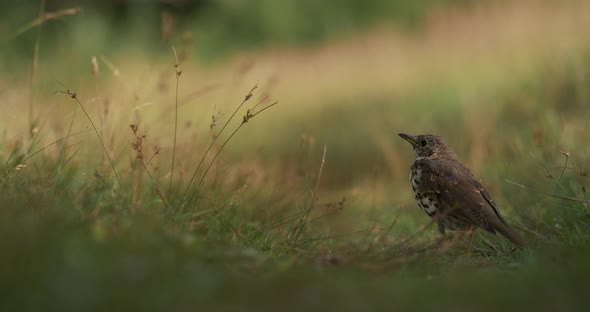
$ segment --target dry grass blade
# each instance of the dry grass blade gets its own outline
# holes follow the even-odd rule
[[[558,180],[562,178],[565,172],[568,167],[568,160],[569,160],[571,155],[570,154],[569,152],[565,152],[561,151],[558,150],[561,154],[565,156],[565,162],[562,170],[558,179]]]
[[[24,162],[32,158],[41,152],[50,147],[62,141],[66,140],[70,137],[81,134],[85,132],[92,131],[88,129],[89,130],[84,130],[69,134],[42,147],[29,155],[22,160]]]
[[[34,28],[43,24],[48,21],[59,19],[66,16],[71,16],[79,14],[81,11],[81,7],[74,7],[72,8],[64,9],[52,12],[46,12],[42,11],[42,13],[35,19],[28,24],[21,27],[14,33],[10,39],[13,39],[30,30]],[[44,7],[44,0],[41,7]]]
[[[320,183],[323,170],[325,163],[325,158],[327,149],[327,145],[325,143],[324,145],[323,154],[321,163],[316,184],[315,192],[317,193],[319,190]]]
[[[564,191],[566,191],[565,187],[559,182],[559,177],[558,179],[554,179],[554,177],[550,170],[540,159],[536,157],[536,155],[531,152],[531,156],[544,168],[546,176],[550,179],[555,181],[556,184]],[[562,169],[565,170],[565,169],[566,168]]]
[[[117,77],[120,75],[120,71],[117,66],[114,65],[105,55],[101,54],[100,57],[101,61],[105,64],[114,76]]]
[[[524,189],[531,191],[551,197],[581,203],[586,203],[584,202],[586,201],[575,198],[566,196],[558,195],[535,189],[526,186],[513,181],[509,180],[506,179],[505,181]]]

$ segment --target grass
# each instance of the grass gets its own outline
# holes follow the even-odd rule
[[[81,64],[93,71],[79,74],[66,94],[49,95],[61,86],[47,87],[54,76],[72,76],[65,59],[58,60],[61,71],[40,61],[38,81],[38,129],[31,138],[28,121],[10,116],[27,116],[28,108],[15,109],[13,103],[27,103],[27,83],[12,82],[2,93],[0,124],[5,132],[0,140],[0,279],[6,283],[0,298],[1,310],[102,310],[106,309],[313,310],[458,310],[585,309],[586,276],[590,273],[590,221],[587,166],[590,156],[584,142],[588,142],[590,50],[576,23],[567,23],[583,11],[567,6],[550,9],[552,19],[545,19],[548,8],[530,3],[512,8],[522,28],[505,28],[503,16],[494,10],[483,20],[477,8],[452,16],[459,26],[435,20],[413,39],[379,33],[351,40],[367,44],[367,50],[349,48],[355,43],[327,42],[322,48],[259,53],[213,68],[201,67],[183,53],[187,48],[177,44],[176,77],[172,73],[169,55],[164,61],[119,56],[105,63],[105,56]],[[436,228],[415,206],[406,180],[413,153],[395,133],[435,132],[444,136],[492,194],[510,223],[527,237],[532,246],[525,250],[514,249],[506,239],[477,231],[472,254],[466,251],[467,241],[458,236],[439,246]],[[460,42],[481,36],[497,38],[495,48]],[[559,31],[545,33],[542,42],[531,30],[545,21],[545,29],[571,30],[566,37]],[[482,21],[477,31],[465,30],[460,21]],[[514,49],[515,37],[529,40]],[[398,58],[389,54],[397,44]],[[440,53],[457,53],[441,59]]]

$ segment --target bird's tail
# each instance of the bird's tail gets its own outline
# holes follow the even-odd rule
[[[501,234],[512,242],[516,245],[522,248],[526,247],[527,243],[525,239],[516,231],[512,228],[506,223],[498,217],[493,218],[488,218],[488,223],[493,229]]]

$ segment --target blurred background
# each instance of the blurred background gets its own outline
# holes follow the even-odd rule
[[[72,123],[73,146],[84,172],[110,170],[96,153],[100,146],[88,122],[65,91],[75,92],[103,135],[118,167],[128,168],[134,159],[132,123],[144,134],[143,149],[150,166],[163,181],[168,177],[173,143],[176,89],[174,46],[182,73],[178,81],[178,179],[185,184],[207,143],[255,84],[259,86],[229,127],[238,127],[247,108],[257,110],[275,101],[280,103],[248,122],[229,143],[214,171],[223,173],[225,185],[234,191],[246,187],[256,191],[279,192],[304,183],[317,173],[325,145],[326,163],[320,186],[334,198],[355,198],[384,212],[394,207],[414,206],[406,179],[414,153],[396,133],[434,133],[444,136],[494,194],[514,194],[510,204],[502,197],[503,206],[530,206],[505,179],[534,184],[547,174],[535,157],[550,168],[563,164],[562,151],[569,151],[575,157],[589,157],[582,143],[587,141],[590,59],[590,4],[586,1],[493,1],[427,0],[419,1],[377,0],[365,1],[343,0],[323,1],[295,0],[109,1],[2,1],[0,12],[1,57],[0,62],[0,124],[5,155],[35,134],[44,145],[65,137]],[[217,124],[210,133],[212,119]],[[48,147],[43,153],[57,152]]]
[[[11,0],[0,2],[0,164],[0,280],[11,284],[0,293],[0,310],[86,310],[112,306],[146,310],[184,310],[195,305],[240,310],[258,300],[260,307],[349,311],[383,308],[438,310],[522,310],[523,301],[527,307],[586,308],[585,293],[590,261],[590,209],[588,203],[590,149],[590,1],[344,0],[102,0]],[[476,252],[466,252],[458,238],[457,249],[437,244],[438,233],[414,201],[407,178],[414,154],[397,133],[437,133],[446,139],[487,188],[510,224],[529,238],[531,249],[516,252],[507,240],[478,230],[475,240]],[[200,160],[211,169],[198,187]]]

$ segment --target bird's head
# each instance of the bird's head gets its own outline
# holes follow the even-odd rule
[[[440,158],[455,159],[456,155],[445,140],[439,136],[435,135],[426,134],[418,135],[413,136],[408,134],[400,133],[399,136],[411,144],[415,153],[416,157],[429,158]]]

